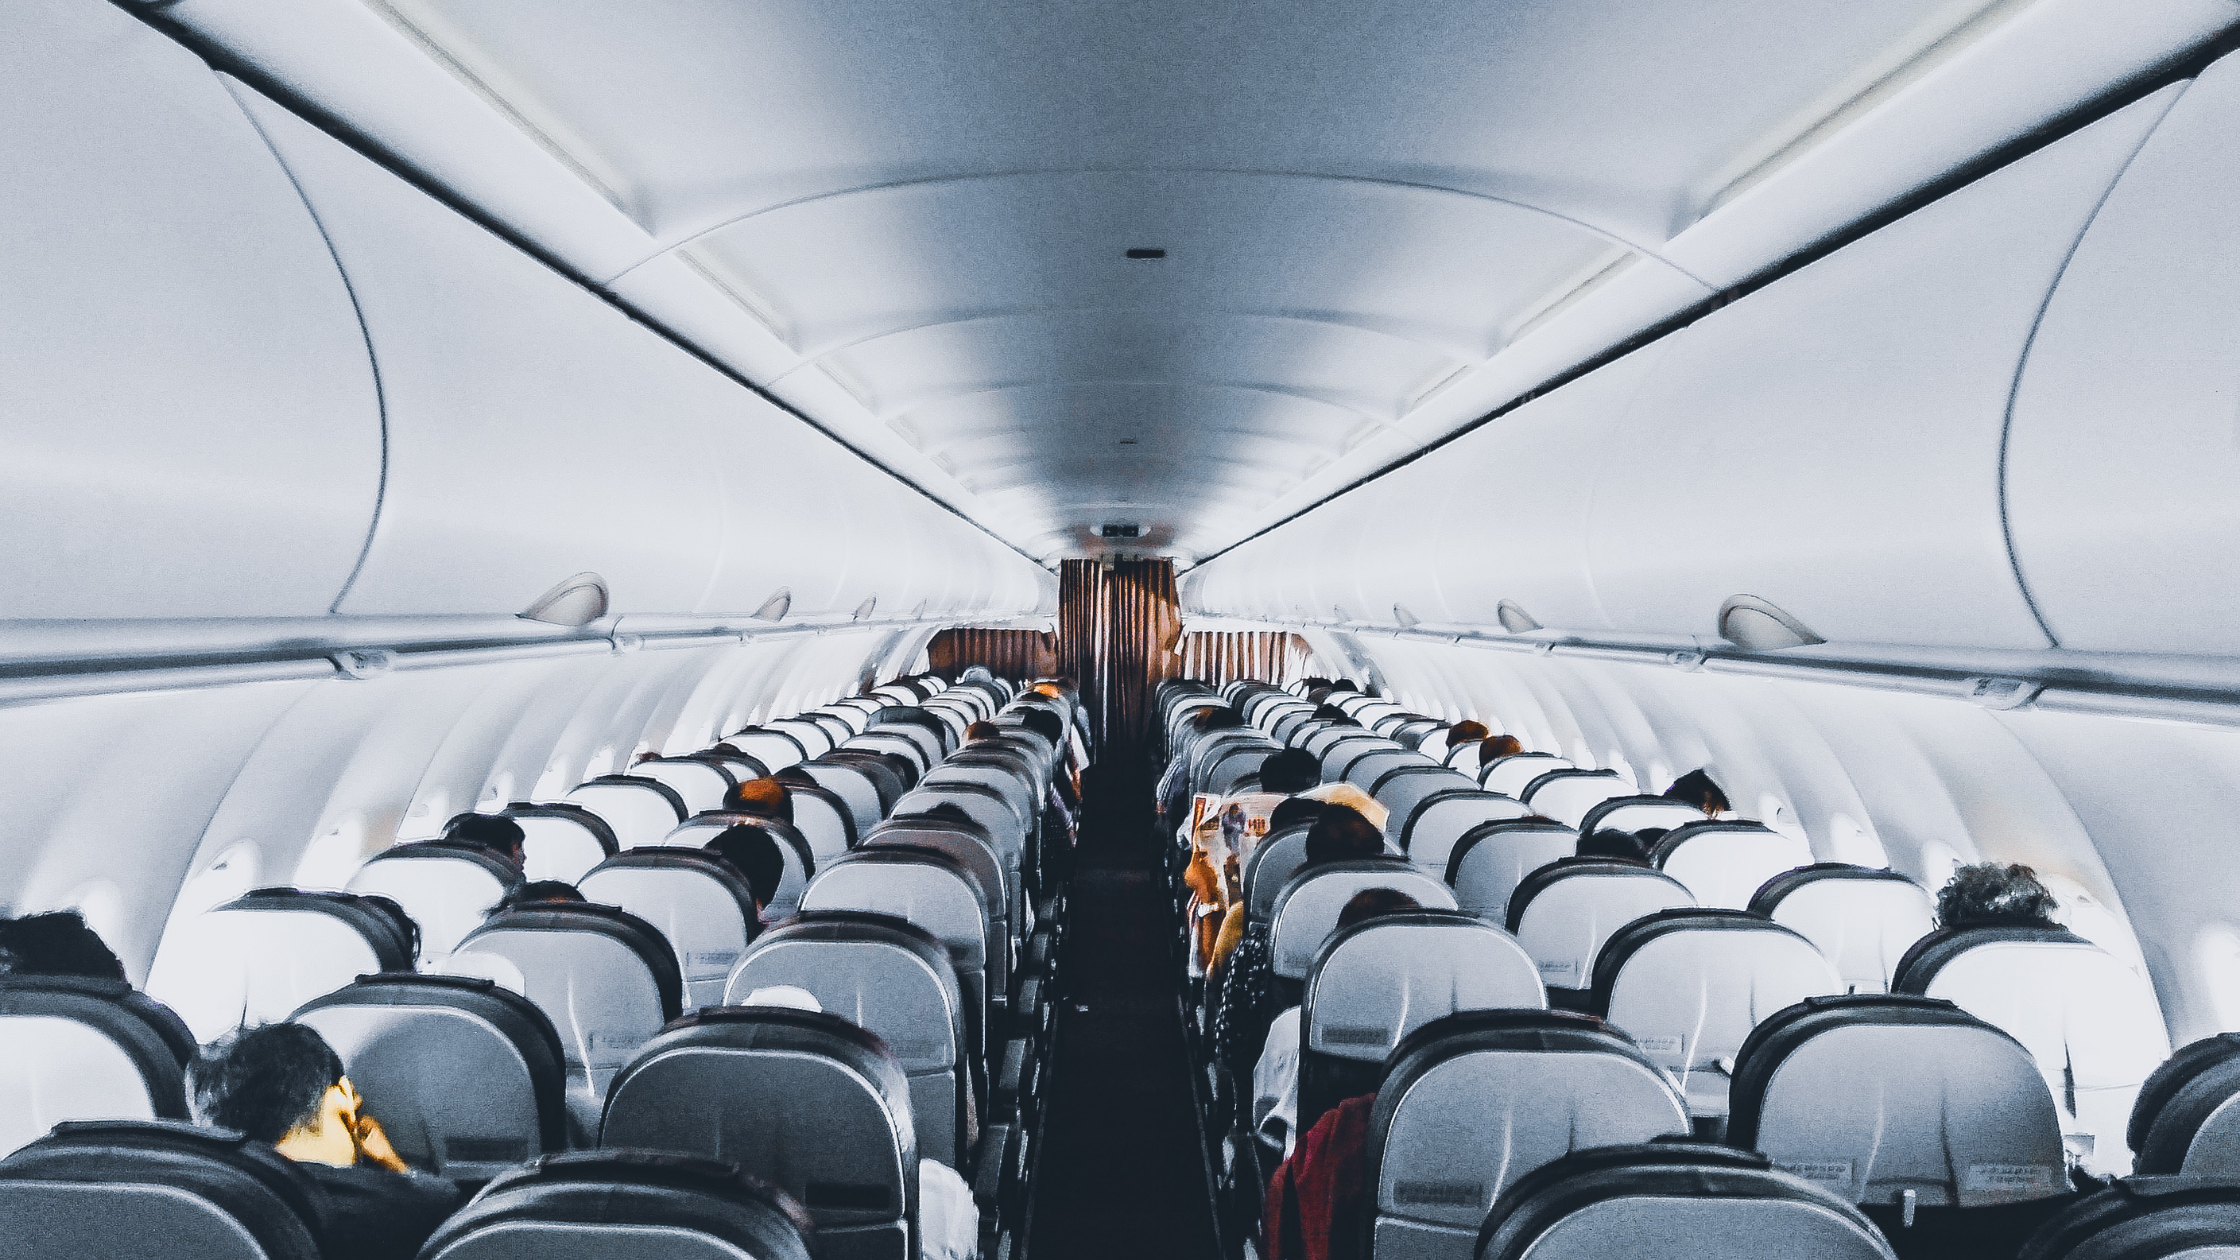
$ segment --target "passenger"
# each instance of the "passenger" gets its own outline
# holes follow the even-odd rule
[[[1366,792],[1350,783],[1339,782],[1319,786],[1301,794],[1307,798],[1349,808],[1362,815],[1375,828],[1382,829],[1388,821],[1390,811]]]
[[[1577,856],[1603,858],[1647,865],[1648,847],[1636,833],[1610,828],[1600,828],[1579,840],[1575,851]]]
[[[773,778],[757,778],[741,783],[731,792],[727,803],[730,811],[773,819],[791,824],[793,816],[790,794],[783,783]]]
[[[342,1061],[316,1031],[304,1025],[282,1023],[234,1032],[205,1048],[187,1069],[188,1099],[197,1124],[236,1130],[275,1147],[317,1185],[321,1193],[314,1196],[323,1260],[408,1260],[464,1199],[459,1187],[448,1180],[412,1171],[398,1156],[344,1072]]]
[[[443,836],[446,841],[474,844],[507,859],[518,868],[524,863],[525,834],[518,821],[501,815],[467,814],[451,821]]]
[[[1277,805],[1271,814],[1269,823],[1270,833],[1301,822],[1311,822],[1325,808],[1327,803],[1307,797],[1295,795]]]
[[[1521,741],[1512,735],[1503,734],[1488,736],[1479,742],[1478,763],[1481,768],[1504,757],[1519,755],[1525,751]]]
[[[1682,802],[1700,809],[1709,817],[1715,818],[1729,811],[1732,807],[1726,795],[1703,768],[1680,775],[1662,795],[1666,798]]]
[[[967,743],[985,740],[1000,739],[1003,733],[1001,727],[990,721],[978,720],[969,724],[965,733]]]
[[[1333,802],[1316,817],[1305,840],[1306,862],[1301,871],[1330,862],[1380,856],[1386,851],[1381,829],[1354,806]]]
[[[79,977],[124,982],[128,980],[122,963],[76,910],[29,915],[11,920],[0,920],[0,975]]]
[[[1336,705],[1326,703],[1319,705],[1312,715],[1313,720],[1324,721],[1336,726],[1360,727],[1360,723]]]
[[[704,846],[706,850],[728,861],[749,883],[759,913],[766,912],[782,883],[785,867],[784,858],[778,841],[765,830],[751,824],[736,824],[727,828]]]
[[[1473,720],[1465,720],[1456,723],[1448,729],[1446,734],[1447,746],[1450,751],[1463,745],[1482,741],[1489,737],[1490,732],[1485,725]]]
[[[1940,928],[1988,926],[2060,927],[2054,917],[2060,907],[2057,898],[2036,876],[2033,868],[2018,864],[2002,865],[1989,862],[1958,867],[1937,895],[1937,915]]]
[[[1283,1147],[1287,1153],[1291,1150],[1297,1118],[1301,1010],[1290,1006],[1271,1021],[1262,1051],[1252,1071],[1253,1098],[1270,1101],[1270,1109],[1258,1118],[1258,1132]],[[1420,903],[1404,892],[1386,886],[1359,890],[1340,911],[1332,936],[1368,919],[1420,909]]]
[[[1313,755],[1301,749],[1285,749],[1268,757],[1259,771],[1262,791],[1292,795],[1310,790],[1321,782],[1319,764]]]
[[[1170,761],[1157,788],[1157,798],[1160,814],[1160,834],[1173,836],[1188,820],[1193,787],[1189,777],[1190,757],[1179,754]],[[1239,728],[1245,723],[1234,708],[1223,706],[1203,709],[1192,715],[1187,724],[1200,735],[1219,730]]]
[[[1262,1260],[1368,1260],[1367,1242],[1371,1204],[1367,1164],[1368,1122],[1377,1097],[1373,1093],[1344,1100],[1321,1117],[1298,1142],[1269,1183],[1263,1212],[1259,1255]]]
[[[495,909],[502,910],[532,908],[540,904],[563,903],[582,903],[587,901],[574,886],[560,880],[539,880],[524,883],[507,895]]]
[[[994,681],[994,676],[991,670],[984,665],[975,664],[965,668],[959,676],[959,681],[965,683],[990,683]]]

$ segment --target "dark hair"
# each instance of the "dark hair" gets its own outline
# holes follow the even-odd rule
[[[1639,861],[1647,858],[1647,845],[1634,833],[1612,828],[1601,828],[1578,840],[1575,852],[1578,856],[1611,858]]]
[[[1040,707],[1031,707],[1022,714],[1022,724],[1042,735],[1055,747],[1062,749],[1066,745],[1064,720],[1054,713]]]
[[[515,819],[500,815],[468,814],[452,820],[444,834],[445,840],[475,844],[514,861],[518,865],[522,861],[526,833]]]
[[[922,811],[923,816],[974,825],[978,825],[969,812],[953,801],[942,801]]]
[[[1465,743],[1481,741],[1488,737],[1489,731],[1485,725],[1473,720],[1467,720],[1456,723],[1448,728],[1446,735],[1449,748]]]
[[[1199,732],[1238,728],[1244,725],[1243,717],[1234,708],[1226,706],[1215,706],[1199,710],[1190,719],[1192,726]]]
[[[499,909],[509,910],[542,903],[565,902],[581,903],[587,901],[573,885],[557,880],[537,880],[525,883],[512,891],[499,904]]]
[[[76,910],[35,914],[10,921],[0,921],[0,974],[81,977],[120,981],[127,979],[123,964]]]
[[[344,1078],[344,1064],[320,1034],[304,1024],[278,1023],[229,1033],[203,1049],[187,1067],[187,1090],[198,1124],[233,1129],[266,1143],[277,1143],[293,1131],[314,1122],[326,1091]]]
[[[729,803],[733,812],[740,812],[791,823],[793,816],[790,794],[783,783],[773,778],[755,778],[739,784],[731,793]]]
[[[1385,850],[1383,838],[1377,827],[1351,807],[1332,804],[1318,814],[1308,834],[1305,844],[1307,863],[1317,865],[1326,862],[1381,856]]]
[[[1512,735],[1502,734],[1488,736],[1479,743],[1478,756],[1481,767],[1501,758],[1521,754],[1524,750],[1521,740]]]
[[[1663,794],[1665,798],[1682,802],[1703,810],[1708,815],[1729,811],[1732,807],[1725,793],[1709,776],[1705,769],[1698,769],[1679,776]]]
[[[989,739],[1001,738],[1003,733],[1001,727],[990,721],[977,719],[966,727],[965,737],[968,742]]]
[[[1343,678],[1333,681],[1331,690],[1359,693],[1361,688],[1352,680]]]
[[[1937,895],[1938,924],[1944,928],[1990,925],[2056,927],[2053,916],[2059,907],[2056,897],[2037,877],[2033,868],[2019,864],[2001,865],[1989,862],[1958,867]]]
[[[1299,822],[1311,821],[1318,817],[1325,807],[1325,802],[1305,797],[1295,796],[1278,804],[1271,814],[1269,825],[1271,832]]]
[[[783,879],[785,864],[777,839],[762,828],[749,824],[734,824],[712,839],[705,847],[731,863],[747,879],[758,905],[767,907],[774,897]]]
[[[1385,887],[1364,888],[1355,893],[1340,911],[1336,925],[1339,930],[1375,917],[1421,909],[1421,904],[1411,896],[1396,889]]]
[[[406,939],[408,958],[419,959],[423,935],[416,919],[395,899],[382,893],[357,894],[360,900],[388,918]]]
[[[1311,715],[1312,720],[1336,722],[1343,722],[1349,720],[1349,715],[1334,704],[1320,703]]]
[[[1285,749],[1267,757],[1260,769],[1261,786],[1265,791],[1291,794],[1308,790],[1320,782],[1320,763],[1312,754],[1302,749]]]

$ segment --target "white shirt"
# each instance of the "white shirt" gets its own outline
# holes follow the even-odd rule
[[[1270,1139],[1280,1142],[1287,1158],[1295,1147],[1300,1055],[1300,1008],[1293,1006],[1273,1017],[1264,1046],[1253,1072],[1253,1114],[1257,1131]]]
[[[977,1260],[979,1238],[979,1213],[970,1187],[958,1172],[929,1158],[920,1162],[920,1195],[918,1215],[920,1260]]]

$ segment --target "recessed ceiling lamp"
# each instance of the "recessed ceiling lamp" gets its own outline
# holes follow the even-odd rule
[[[788,613],[792,596],[789,587],[780,587],[751,615],[756,619],[773,622],[781,621]]]
[[[1125,258],[1132,260],[1157,260],[1166,258],[1166,252],[1164,248],[1139,247],[1126,249]]]
[[[1747,594],[1737,594],[1725,601],[1718,612],[1717,627],[1721,636],[1741,647],[1752,650],[1776,650],[1825,643],[1824,639],[1788,613],[1767,601]]]
[[[1497,618],[1505,631],[1511,634],[1523,634],[1541,629],[1542,625],[1517,603],[1504,599],[1497,604]]]
[[[550,624],[572,627],[585,625],[606,615],[610,604],[610,593],[601,576],[587,570],[567,578],[533,602],[529,608],[518,614],[519,618]]]

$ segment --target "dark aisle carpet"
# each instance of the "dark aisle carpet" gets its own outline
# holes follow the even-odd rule
[[[1090,782],[1072,886],[1066,960],[1070,1004],[1062,1014],[1027,1243],[1027,1260],[1219,1260],[1172,972],[1172,929],[1149,863],[1152,847],[1148,783]]]

